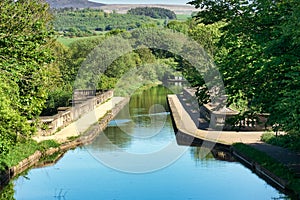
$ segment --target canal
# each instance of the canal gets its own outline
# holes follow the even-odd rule
[[[166,96],[169,92],[166,88],[160,86],[151,88],[132,96],[130,102],[109,125],[107,129],[96,138],[91,144],[68,151],[55,165],[31,170],[25,175],[20,177],[14,181],[14,199],[19,200],[44,200],[67,199],[71,200],[92,199],[117,200],[152,199],[172,199],[176,200],[193,199],[252,199],[280,199],[286,196],[278,191],[241,164],[231,158],[219,159],[216,152],[207,153],[204,148],[194,146],[192,147],[178,145],[173,129],[170,114],[167,107]]]

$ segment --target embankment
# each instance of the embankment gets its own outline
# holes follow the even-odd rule
[[[177,140],[181,140],[181,145],[195,145],[199,146],[212,148],[217,147],[221,147],[226,150],[232,153],[230,154],[243,164],[250,169],[260,177],[265,180],[270,184],[277,188],[277,189],[294,197],[296,192],[296,199],[298,198],[297,191],[290,187],[290,181],[276,175],[271,171],[262,166],[255,158],[251,158],[244,154],[238,149],[233,146],[237,143],[249,144],[259,142],[260,137],[260,133],[254,132],[245,132],[219,131],[219,133],[215,135],[210,135],[217,131],[202,130],[197,128],[197,120],[191,118],[199,118],[200,114],[193,112],[189,112],[195,115],[190,115],[186,109],[189,108],[183,106],[181,101],[179,101],[177,95],[168,95],[168,103],[170,108],[174,130],[176,134]]]
[[[115,106],[101,118],[100,117],[99,121],[87,129],[85,133],[77,138],[62,144],[56,148],[52,148],[48,149],[43,152],[37,150],[34,154],[23,160],[17,165],[6,170],[0,173],[0,188],[8,184],[13,178],[27,170],[33,167],[38,165],[40,167],[43,165],[49,165],[49,162],[44,162],[40,163],[40,160],[45,157],[50,156],[56,153],[62,154],[69,150],[82,145],[87,144],[93,141],[96,137],[98,135],[106,128],[108,124],[119,112],[129,101],[129,99],[125,99],[119,103]]]

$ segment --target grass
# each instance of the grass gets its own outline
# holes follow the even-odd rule
[[[67,137],[67,140],[72,141],[76,140],[76,139],[80,138],[80,135],[76,135],[78,136],[71,136]]]
[[[3,169],[8,168],[17,165],[19,162],[33,154],[38,150],[38,144],[37,142],[33,140],[30,140],[25,143],[18,143],[14,146],[13,150],[10,150],[8,154],[1,156],[0,161],[0,170],[5,170]]]
[[[19,143],[16,145],[14,147],[8,154],[0,156],[0,171],[2,171],[8,168],[15,166],[21,161],[35,153],[38,150],[42,151],[42,152],[52,147],[58,147],[59,145],[58,143],[52,140],[42,141],[44,142],[38,143],[33,140],[29,140],[25,143]],[[12,181],[1,190],[0,188],[0,200],[3,200],[14,199],[14,185]],[[41,160],[45,162],[49,161],[48,162],[56,160],[61,155],[59,151],[50,156],[44,157]],[[21,174],[20,174],[16,177],[23,174],[28,172],[26,171]]]
[[[48,149],[52,147],[58,147],[59,145],[58,143],[52,140],[44,141],[40,143],[35,142],[37,141],[31,140],[29,140],[24,143],[17,143],[12,150],[10,150],[8,154],[4,155],[1,155],[0,160],[0,171],[15,166],[21,161],[35,153],[35,152],[39,150],[39,151],[43,152]]]
[[[185,21],[190,18],[193,17],[189,14],[178,14],[176,15],[177,19],[177,20],[181,21]]]
[[[69,47],[70,44],[76,41],[84,39],[99,37],[99,35],[95,36],[81,37],[72,37],[74,38],[68,37],[62,37],[62,36],[57,38],[57,41],[66,46]]]
[[[247,145],[241,143],[237,143],[233,145],[233,146],[237,151],[251,159],[255,161],[260,165],[268,170],[278,177],[284,180],[288,181],[288,188],[290,189],[299,195],[300,193],[300,179],[296,177],[296,175],[292,172],[285,166],[277,161],[270,157],[266,154],[262,152]]]
[[[48,156],[44,156],[39,162],[50,163],[54,162],[59,158],[61,157],[62,153],[60,152],[55,152],[57,153],[53,153],[53,154]]]
[[[261,138],[262,141],[272,145],[279,146],[285,148],[287,148],[291,150],[299,153],[300,151],[300,136],[297,134],[290,134],[280,135],[276,137],[274,133],[270,132],[266,132],[268,133],[264,133]]]

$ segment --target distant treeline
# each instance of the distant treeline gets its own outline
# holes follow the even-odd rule
[[[137,15],[148,16],[152,18],[159,19],[167,19],[165,18],[172,19],[176,19],[176,14],[172,11],[164,8],[150,7],[140,7],[131,9],[127,12],[128,14]]]
[[[130,30],[144,26],[155,25],[160,25],[161,22],[146,16],[137,16],[129,14],[107,13],[102,10],[98,9],[91,9],[89,8],[83,9],[65,8],[63,9],[53,9],[54,19],[55,19],[53,23],[55,30],[59,32],[63,32],[65,36],[75,36],[79,37],[84,36],[88,36],[104,31],[110,31],[118,29],[126,30]]]

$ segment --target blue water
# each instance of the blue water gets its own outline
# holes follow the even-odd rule
[[[97,2],[107,4],[163,4],[180,5],[186,5],[186,3],[190,1],[186,0],[173,0],[169,1],[155,0],[151,1],[143,0],[139,1],[135,0],[123,0],[125,1],[119,0],[92,0],[90,1]]]
[[[202,152],[200,147],[194,147],[178,146],[175,138],[170,116],[167,111],[145,116],[148,108],[157,103],[165,105],[165,95],[160,92],[164,88],[154,89],[131,99],[130,106],[125,108],[109,126],[104,133],[100,134],[92,144],[67,152],[59,162],[53,166],[30,170],[25,177],[21,177],[14,182],[15,200],[53,200],[57,199],[80,200],[84,199],[125,200],[141,199],[146,200],[172,199],[176,200],[223,199],[264,200],[283,197],[285,196],[268,184],[238,162],[232,162],[216,160],[211,152],[204,157],[200,156]],[[182,156],[177,156],[178,151]],[[169,151],[163,151],[169,147]]]

